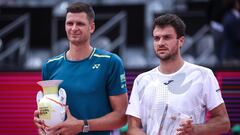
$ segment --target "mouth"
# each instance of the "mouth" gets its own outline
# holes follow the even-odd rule
[[[73,34],[70,36],[73,38],[79,38],[80,36],[81,35]]]
[[[168,49],[166,48],[160,48],[158,49],[156,50],[161,52],[162,51],[168,51]]]
[[[73,36],[79,36],[81,34],[70,34]]]
[[[164,54],[169,50],[166,48],[160,48],[156,50],[158,51],[157,52],[160,54]]]

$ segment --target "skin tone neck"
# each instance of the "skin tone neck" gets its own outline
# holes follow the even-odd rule
[[[71,42],[70,44],[70,48],[67,52],[66,55],[69,60],[75,61],[82,60],[90,56],[92,52],[93,48],[90,44],[88,45],[76,45],[78,46],[74,45],[71,45]]]
[[[184,62],[181,56],[180,55],[179,53],[176,57],[170,60],[164,61],[160,60],[160,63],[159,68],[158,68],[161,73],[168,74],[174,73],[176,72],[183,66]]]

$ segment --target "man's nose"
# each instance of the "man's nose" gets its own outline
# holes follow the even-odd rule
[[[162,38],[160,38],[158,42],[158,44],[159,46],[166,45],[166,41]]]
[[[72,29],[75,30],[78,28],[76,24],[73,24],[73,25]]]

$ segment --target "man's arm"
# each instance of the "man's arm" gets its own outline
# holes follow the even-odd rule
[[[128,100],[127,93],[125,93],[123,94],[118,95],[114,96],[110,96],[110,102],[113,110],[111,113],[107,114],[106,115],[99,118],[93,119],[89,119],[88,122],[90,129],[90,131],[99,131],[112,130],[118,128],[119,128],[125,124],[126,124],[127,118],[125,114],[126,108],[127,108]],[[79,120],[72,116],[68,108],[67,110],[67,118],[64,122],[57,125],[53,127],[48,128],[47,130],[49,134],[57,134],[55,133],[61,134],[65,134],[72,135],[82,132],[83,122],[83,120]]]
[[[90,131],[96,131],[111,130],[122,127],[122,126],[126,124],[127,120],[127,116],[125,114],[128,103],[128,98],[127,93],[123,94],[122,94],[114,96],[110,96],[110,100],[111,106],[113,110],[112,112],[102,117],[96,119],[92,119],[88,120],[88,122],[90,126]]]
[[[216,135],[221,133],[225,133],[229,131],[230,129],[230,121],[227,113],[226,108],[224,103],[223,103],[218,106],[210,111],[211,117],[207,123],[205,124],[193,125],[193,129],[194,135],[212,135],[216,134]]]
[[[144,133],[144,131],[140,128],[142,127],[141,120],[140,119],[133,116],[130,116],[129,114],[128,119],[128,128],[127,135],[146,135],[146,133]]]

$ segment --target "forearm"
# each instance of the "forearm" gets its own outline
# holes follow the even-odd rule
[[[193,129],[194,135],[219,135],[217,134],[225,133],[229,131],[230,127],[229,119],[224,117],[216,117],[211,119],[205,124],[199,124],[193,125]]]
[[[138,128],[129,128],[127,132],[127,135],[148,135],[145,133],[144,132],[142,129]]]
[[[127,118],[125,114],[123,113],[125,112],[112,112],[104,116],[99,118],[93,119],[88,120],[88,122],[90,126],[90,131],[98,131],[111,130],[119,128],[126,124],[127,120]]]
[[[87,119],[90,131],[102,131],[113,130],[121,127],[126,124],[127,120],[127,118],[125,114],[123,113],[116,112],[112,112],[104,116],[98,118],[92,119]],[[78,131],[81,132],[82,132],[84,123],[83,120],[76,120],[76,123],[75,121],[77,127],[80,127]]]
[[[109,97],[111,105],[111,106],[113,110],[111,113],[106,114],[106,115],[99,118],[94,119],[90,119],[89,121],[90,131],[98,131],[111,130],[119,128],[126,124],[127,120],[127,116],[125,114],[126,109],[128,104],[128,100],[127,93],[126,93],[119,95],[115,96],[111,96]]]

